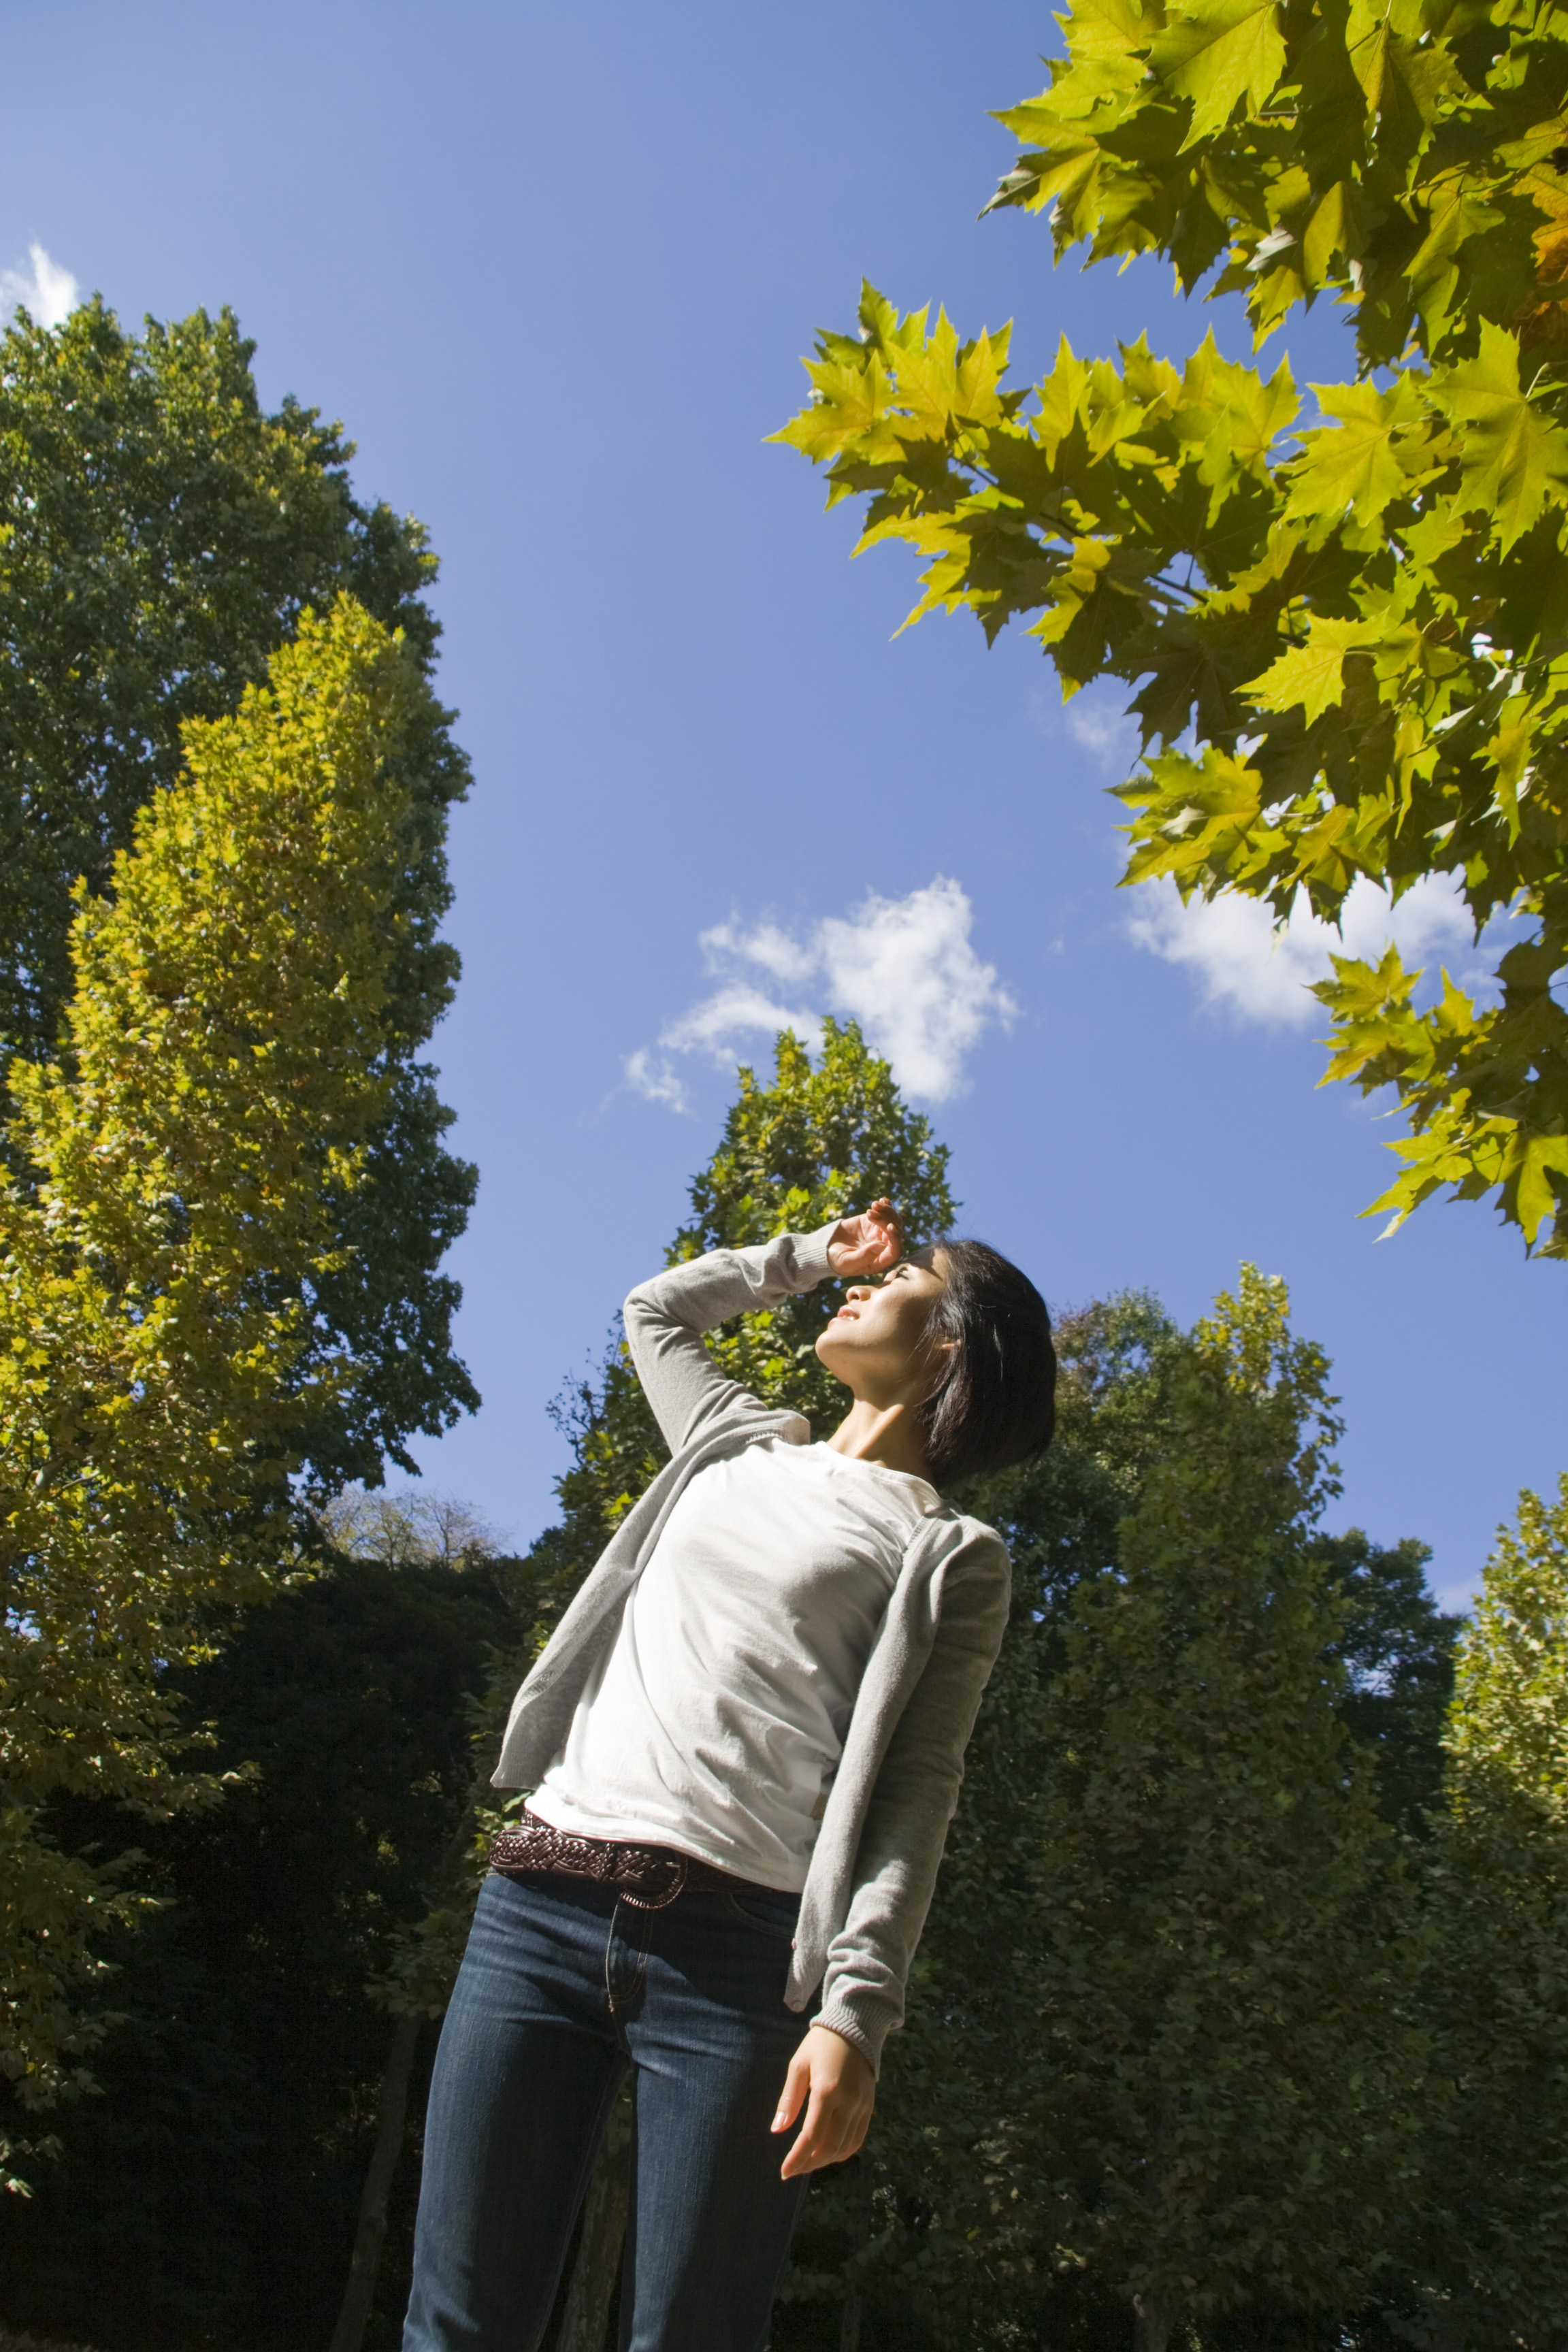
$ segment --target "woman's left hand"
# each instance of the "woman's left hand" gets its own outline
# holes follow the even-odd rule
[[[780,2170],[786,2181],[855,2156],[864,2142],[875,2105],[876,2080],[871,2064],[859,2050],[828,2027],[812,2025],[790,2063],[772,2130],[776,2134],[789,2130],[805,2104],[804,2125]]]

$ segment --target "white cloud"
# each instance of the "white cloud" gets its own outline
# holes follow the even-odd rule
[[[800,937],[768,920],[748,929],[731,920],[701,935],[706,967],[721,985],[665,1027],[655,1048],[640,1047],[626,1063],[626,1082],[647,1098],[683,1110],[689,1103],[674,1056],[699,1054],[729,1069],[746,1051],[743,1040],[791,1029],[812,1047],[820,1043],[824,1011],[853,1018],[908,1091],[935,1103],[960,1090],[965,1056],[990,1023],[1010,1024],[1018,1008],[992,965],[982,962],[970,941],[973,909],[959,883],[941,877],[899,900],[870,894],[848,916],[826,918]],[[810,991],[822,1010],[793,1008],[778,1001],[779,985]]]
[[[1453,881],[1440,877],[1421,880],[1392,908],[1387,895],[1363,877],[1355,883],[1345,903],[1339,930],[1314,917],[1299,896],[1288,924],[1276,931],[1268,907],[1255,899],[1227,895],[1213,901],[1183,903],[1168,877],[1136,889],[1129,928],[1135,943],[1193,972],[1206,1003],[1263,1024],[1297,1026],[1325,1018],[1323,1006],[1308,992],[1312,983],[1330,975],[1331,953],[1375,961],[1393,940],[1407,962],[1423,963],[1434,955],[1472,944],[1472,926]]]
[[[858,1020],[870,1043],[889,1058],[902,1087],[933,1102],[946,1099],[961,1087],[963,1058],[993,1020],[1008,1025],[1019,1009],[991,965],[981,962],[969,941],[973,918],[970,901],[957,882],[942,878],[898,901],[869,896],[849,919],[833,918],[821,924],[816,934],[831,1003]]]
[[[734,1059],[733,1039],[758,1031],[773,1036],[787,1027],[813,1046],[820,1041],[821,1023],[816,1014],[787,1008],[745,980],[734,979],[665,1027],[658,1041],[665,1049],[680,1053],[704,1053],[716,1061],[727,1064]]]
[[[25,273],[19,268],[0,271],[0,314],[7,314],[19,305],[26,308],[36,322],[51,329],[60,326],[80,299],[78,281],[68,271],[55,262],[41,245],[34,240],[29,247],[30,270]]]
[[[1130,768],[1136,753],[1136,729],[1125,714],[1103,704],[1085,703],[1075,700],[1066,707],[1067,730],[1079,747],[1089,751],[1102,770]]]
[[[709,971],[721,971],[731,958],[757,964],[780,982],[799,983],[811,978],[816,968],[816,955],[774,924],[763,922],[744,932],[732,924],[718,926],[701,935],[700,942]]]
[[[667,1060],[657,1057],[651,1049],[643,1046],[627,1057],[625,1066],[626,1083],[637,1092],[652,1101],[664,1104],[673,1110],[684,1113],[689,1107],[685,1088],[678,1075]]]

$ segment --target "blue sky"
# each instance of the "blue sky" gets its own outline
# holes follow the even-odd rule
[[[1339,1523],[1429,1541],[1440,1590],[1467,1592],[1517,1491],[1566,1467],[1563,1265],[1531,1265],[1487,1208],[1431,1206],[1390,1242],[1356,1214],[1387,1181],[1390,1123],[1343,1089],[1319,1090],[1321,1020],[1300,991],[1321,945],[1299,936],[1276,956],[1228,911],[1196,928],[1116,887],[1117,702],[1089,696],[1063,711],[1049,667],[1021,637],[989,653],[972,622],[936,619],[895,640],[913,577],[899,550],[847,562],[855,530],[796,455],[763,443],[799,402],[813,329],[850,324],[862,272],[904,308],[943,299],[963,332],[1015,317],[1017,368],[1037,374],[1064,331],[1081,352],[1137,334],[1179,358],[1210,323],[1240,357],[1238,321],[1173,300],[1165,271],[1052,271],[1043,225],[977,213],[1012,151],[986,113],[1037,89],[1051,20],[1038,6],[615,5],[237,5],[6,1],[7,136],[0,161],[0,268],[30,278],[32,245],[132,320],[230,303],[253,337],[264,399],[292,392],[347,423],[359,487],[423,518],[442,557],[443,685],[477,772],[451,842],[465,984],[436,1049],[483,1189],[454,1266],[467,1288],[459,1338],[486,1399],[480,1416],[420,1454],[426,1475],[524,1543],[548,1520],[562,1448],[544,1405],[602,1343],[624,1290],[658,1264],[732,1089],[732,1054],[764,1051],[763,1011],[881,1010],[884,1041],[952,1147],[964,1223],[1020,1259],[1056,1302],[1147,1284],[1189,1321],[1248,1257],[1289,1280],[1299,1328],[1330,1350],[1348,1421]],[[1341,373],[1340,325],[1320,313],[1286,340],[1299,380]],[[1416,935],[1463,966],[1467,954],[1435,902]]]

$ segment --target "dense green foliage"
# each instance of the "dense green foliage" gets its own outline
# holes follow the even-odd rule
[[[1060,1431],[1052,1453],[965,1497],[1007,1535],[1016,1575],[1012,1625],[978,1725],[904,2033],[890,2043],[876,2132],[866,2158],[817,2187],[799,2243],[795,2291],[828,2305],[858,2294],[868,2345],[1127,2345],[1133,2326],[1127,2294],[1185,2232],[1184,2311],[1234,2295],[1239,2307],[1203,2324],[1204,2347],[1384,2343],[1381,2321],[1359,2309],[1353,2263],[1384,2251],[1392,2208],[1413,2217],[1412,1962],[1388,1937],[1409,1906],[1392,1838],[1370,1816],[1373,1780],[1392,1815],[1438,1784],[1442,1708],[1410,1699],[1409,1682],[1443,1688],[1453,1631],[1419,1586],[1419,1549],[1311,1534],[1309,1410],[1321,1411],[1321,1359],[1284,1335],[1275,1286],[1255,1283],[1219,1328],[1184,1337],[1149,1299],[1130,1296],[1060,1319]],[[1242,1334],[1295,1372],[1294,1388],[1224,1382],[1224,1339]],[[1163,2129],[1185,2156],[1166,2208],[1146,2217],[1137,2193]]]
[[[402,778],[402,750],[428,717],[429,689],[399,643],[345,595],[329,620],[307,618],[231,719],[187,722],[185,774],[140,812],[106,898],[79,894],[66,1057],[13,1064],[13,1141],[31,1181],[0,1169],[0,1656],[5,1696],[0,1790],[5,1895],[0,1911],[0,2074],[25,2108],[47,2107],[73,2077],[72,2055],[95,2031],[73,2015],[71,1988],[98,1969],[94,1929],[137,1906],[112,1871],[55,1847],[45,1811],[57,1794],[116,1801],[151,1818],[216,1796],[219,1780],[183,1769],[184,1730],[167,1670],[205,1654],[218,1611],[272,1591],[291,1562],[300,1416],[336,1411],[363,1369],[347,1349],[321,1350],[310,1303],[343,1264],[340,1204],[365,1182],[389,1097],[405,975],[444,961],[401,902],[410,842],[422,827]]]
[[[1360,2300],[1381,2265],[1410,2193],[1416,2070],[1409,2056],[1410,1906],[1370,1784],[1345,1730],[1331,1662],[1339,1619],[1309,1534],[1334,1485],[1324,1448],[1336,1437],[1321,1352],[1289,1336],[1282,1286],[1244,1269],[1240,1286],[1180,1349],[1157,1452],[1119,1537],[1117,1571],[1080,1590],[1068,1620],[1064,1666],[1048,1691],[1026,1937],[1035,2030],[1019,2133],[1054,2259],[1123,2284],[1144,2319],[1140,2339],[1160,2352],[1172,2321],[1249,2304],[1306,2311]]]
[[[1360,1529],[1337,1537],[1316,1535],[1311,1547],[1340,1612],[1337,1635],[1329,1649],[1347,1677],[1338,1709],[1354,1740],[1373,1759],[1377,1797],[1386,1819],[1413,1837],[1422,1837],[1442,1798],[1442,1739],[1454,1685],[1454,1649],[1465,1619],[1438,1609],[1424,1580],[1430,1549],[1410,1538],[1388,1549],[1373,1546]]]
[[[232,714],[310,607],[323,612],[344,591],[402,639],[427,683],[439,629],[422,598],[437,570],[420,526],[353,497],[342,433],[292,400],[265,415],[249,371],[251,350],[227,311],[128,334],[96,299],[51,331],[22,319],[0,334],[0,1085],[14,1054],[33,1064],[70,1049],[68,1013],[75,985],[69,944],[78,880],[98,899],[113,890],[115,856],[132,845],[138,814],[181,772],[184,725]],[[346,1353],[355,1376],[329,1397],[314,1383],[300,1401],[303,1446],[325,1479],[378,1475],[384,1452],[403,1463],[411,1433],[436,1433],[477,1400],[449,1342],[457,1288],[437,1270],[471,1202],[475,1174],[440,1147],[447,1118],[420,1054],[452,991],[457,959],[435,936],[449,899],[443,849],[447,807],[468,789],[468,763],[449,735],[449,717],[428,693],[411,704],[395,762],[403,820],[384,1045],[384,1094],[355,1183],[328,1190],[341,1254],[310,1286],[311,1340],[300,1371]],[[18,1175],[28,1175],[25,1143],[11,1139]]]
[[[0,2200],[0,2309],[8,2324],[125,2352],[194,2352],[198,2345],[283,2352],[327,2342],[342,2287],[391,2022],[366,1989],[427,1902],[469,1790],[468,1707],[482,1687],[490,1648],[512,1636],[509,1564],[471,1558],[465,1567],[406,1559],[344,1560],[241,1619],[217,1658],[180,1671],[171,1691],[193,1721],[216,1719],[212,1769],[239,1776],[218,1811],[137,1829],[140,1879],[166,1908],[108,1947],[115,1966],[97,1997],[124,2017],[94,2059],[103,2095],[76,2102],[58,2117],[65,2153],[58,2163],[32,2165],[33,2198]],[[395,2183],[395,2252],[386,2263],[372,2346],[396,2346],[418,2169],[411,2155]],[[113,1856],[127,1845],[126,1818],[110,1804],[68,1801],[50,1814],[64,1848]],[[434,2032],[426,2030],[410,2126],[413,2148]]]
[[[1362,877],[1399,896],[1426,876],[1450,876],[1477,927],[1515,913],[1495,968],[1500,1002],[1482,1006],[1450,983],[1423,1010],[1396,950],[1375,965],[1342,959],[1320,992],[1334,1018],[1333,1075],[1397,1087],[1413,1126],[1384,1206],[1398,1219],[1439,1188],[1499,1197],[1503,1213],[1546,1255],[1568,1255],[1568,1015],[1552,989],[1568,956],[1568,767],[1561,743],[1568,676],[1568,16],[1546,0],[1082,0],[1061,19],[1067,44],[1044,93],[1000,117],[1025,146],[994,202],[1047,213],[1058,257],[1086,242],[1090,260],[1163,254],[1185,289],[1245,296],[1259,340],[1300,305],[1331,294],[1350,314],[1361,369],[1355,382],[1321,386],[1304,423],[1287,365],[1269,377],[1222,359],[1210,338],[1178,366],[1138,345],[1089,362],[1067,348],[1038,387],[1006,388],[1007,331],[962,343],[944,314],[933,331],[867,288],[857,332],[821,338],[809,404],[779,436],[829,467],[830,499],[869,498],[863,545],[900,538],[928,565],[914,614],[968,607],[992,637],[1017,616],[1055,662],[1067,693],[1103,677],[1131,686],[1145,757],[1121,795],[1133,813],[1128,880],[1171,875],[1185,897],[1244,892],[1288,918],[1300,890],[1331,921]]]
[[[1488,1569],[1475,1619],[1461,1646],[1448,1738],[1447,1808],[1434,1847],[1434,1895],[1438,1934],[1429,1988],[1438,2070],[1448,2093],[1432,2130],[1429,2200],[1411,2325],[1415,2341],[1440,2352],[1557,2352],[1568,2343],[1568,1478],[1554,1507],[1523,1495],[1516,1530],[1504,1530]]]

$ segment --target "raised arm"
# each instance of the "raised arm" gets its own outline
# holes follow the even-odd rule
[[[633,1361],[658,1422],[673,1452],[689,1444],[716,1417],[738,1405],[749,1393],[719,1371],[700,1335],[735,1316],[768,1307],[815,1286],[830,1275],[851,1278],[884,1269],[895,1263],[902,1249],[902,1234],[889,1201],[876,1202],[868,1211],[836,1222],[809,1235],[784,1234],[765,1244],[735,1250],[718,1250],[668,1269],[632,1290],[624,1305],[625,1325]]]

